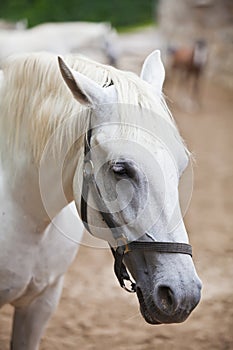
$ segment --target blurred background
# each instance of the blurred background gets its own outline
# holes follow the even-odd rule
[[[144,58],[155,49],[160,49],[166,70],[166,78],[164,90],[170,109],[189,148],[195,155],[193,197],[185,220],[194,253],[194,261],[204,285],[201,303],[186,322],[180,325],[152,326],[146,324],[140,315],[136,298],[120,289],[112,270],[113,261],[109,251],[82,246],[76,260],[67,274],[62,299],[56,313],[50,323],[41,345],[41,350],[61,350],[117,349],[121,350],[184,349],[216,349],[227,350],[233,349],[233,335],[232,331],[233,317],[233,185],[233,159],[232,155],[233,141],[233,98],[233,0],[133,0],[88,0],[5,0],[0,2],[0,67],[7,55],[27,51],[49,51],[57,54],[79,53],[108,64],[139,74]],[[9,349],[12,309],[6,305],[0,312],[0,350]]]

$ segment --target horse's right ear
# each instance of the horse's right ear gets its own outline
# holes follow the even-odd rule
[[[154,89],[156,93],[157,93],[160,97],[162,93],[162,89],[165,78],[165,70],[163,64],[161,60],[161,55],[159,50],[154,50],[145,60],[142,69],[140,77],[145,81],[149,83]]]
[[[61,57],[58,57],[58,61],[60,70],[63,78],[73,95],[80,103],[89,106],[97,105],[106,102],[106,94],[105,90],[99,85],[79,72],[75,71],[67,65]]]

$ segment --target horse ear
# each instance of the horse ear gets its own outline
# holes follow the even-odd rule
[[[161,58],[160,50],[154,50],[145,60],[142,69],[140,77],[145,81],[152,85],[155,90],[157,94],[161,95],[162,91],[163,84],[165,79],[165,71]]]
[[[65,63],[61,57],[58,57],[58,61],[60,70],[63,78],[73,95],[80,103],[88,106],[93,105],[97,105],[102,103],[106,103],[106,98],[107,98],[105,89],[103,88],[92,80],[88,78],[82,74],[72,69]]]

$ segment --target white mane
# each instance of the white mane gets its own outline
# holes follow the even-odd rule
[[[69,118],[69,127],[57,133],[55,148],[60,150],[63,140],[74,136],[77,130],[87,130],[87,117],[90,111],[84,108],[74,99],[64,83],[59,70],[56,56],[44,53],[26,54],[14,56],[7,59],[3,68],[4,78],[0,93],[0,144],[1,154],[14,155],[16,150],[20,147],[25,147],[32,150],[32,156],[36,163],[40,161],[45,146],[49,138],[60,124]],[[132,104],[148,110],[154,110],[172,126],[177,137],[183,142],[178,132],[173,119],[163,99],[155,98],[148,84],[132,73],[120,71],[112,67],[103,65],[80,56],[69,55],[64,58],[71,67],[92,79],[102,86],[109,85],[112,81],[117,91],[119,103]],[[127,115],[121,115],[122,120],[127,122]],[[2,143],[3,135],[7,142]]]

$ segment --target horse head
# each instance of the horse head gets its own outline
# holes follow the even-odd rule
[[[81,216],[82,209],[80,203],[81,196],[85,197],[87,227],[92,234],[109,242],[115,253],[121,244],[126,247],[128,243],[136,241],[151,243],[156,242],[189,243],[179,204],[179,180],[189,162],[189,155],[170,116],[163,117],[169,111],[163,106],[162,89],[165,75],[159,52],[155,51],[144,62],[140,78],[132,78],[135,89],[134,94],[138,94],[138,99],[145,99],[147,95],[151,103],[142,107],[142,103],[134,103],[132,91],[125,91],[125,101],[120,100],[121,93],[113,80],[107,87],[103,87],[82,74],[71,69],[63,60],[59,59],[60,70],[65,81],[76,100],[90,110],[89,132],[83,137],[85,148],[84,157],[78,162],[73,181],[73,189],[76,206]],[[136,282],[135,289],[139,300],[141,312],[146,321],[152,324],[183,322],[199,302],[200,298],[201,283],[197,275],[191,255],[179,252],[130,249],[123,257],[126,265]],[[84,192],[82,182],[89,181]],[[125,240],[122,244],[122,236]]]

